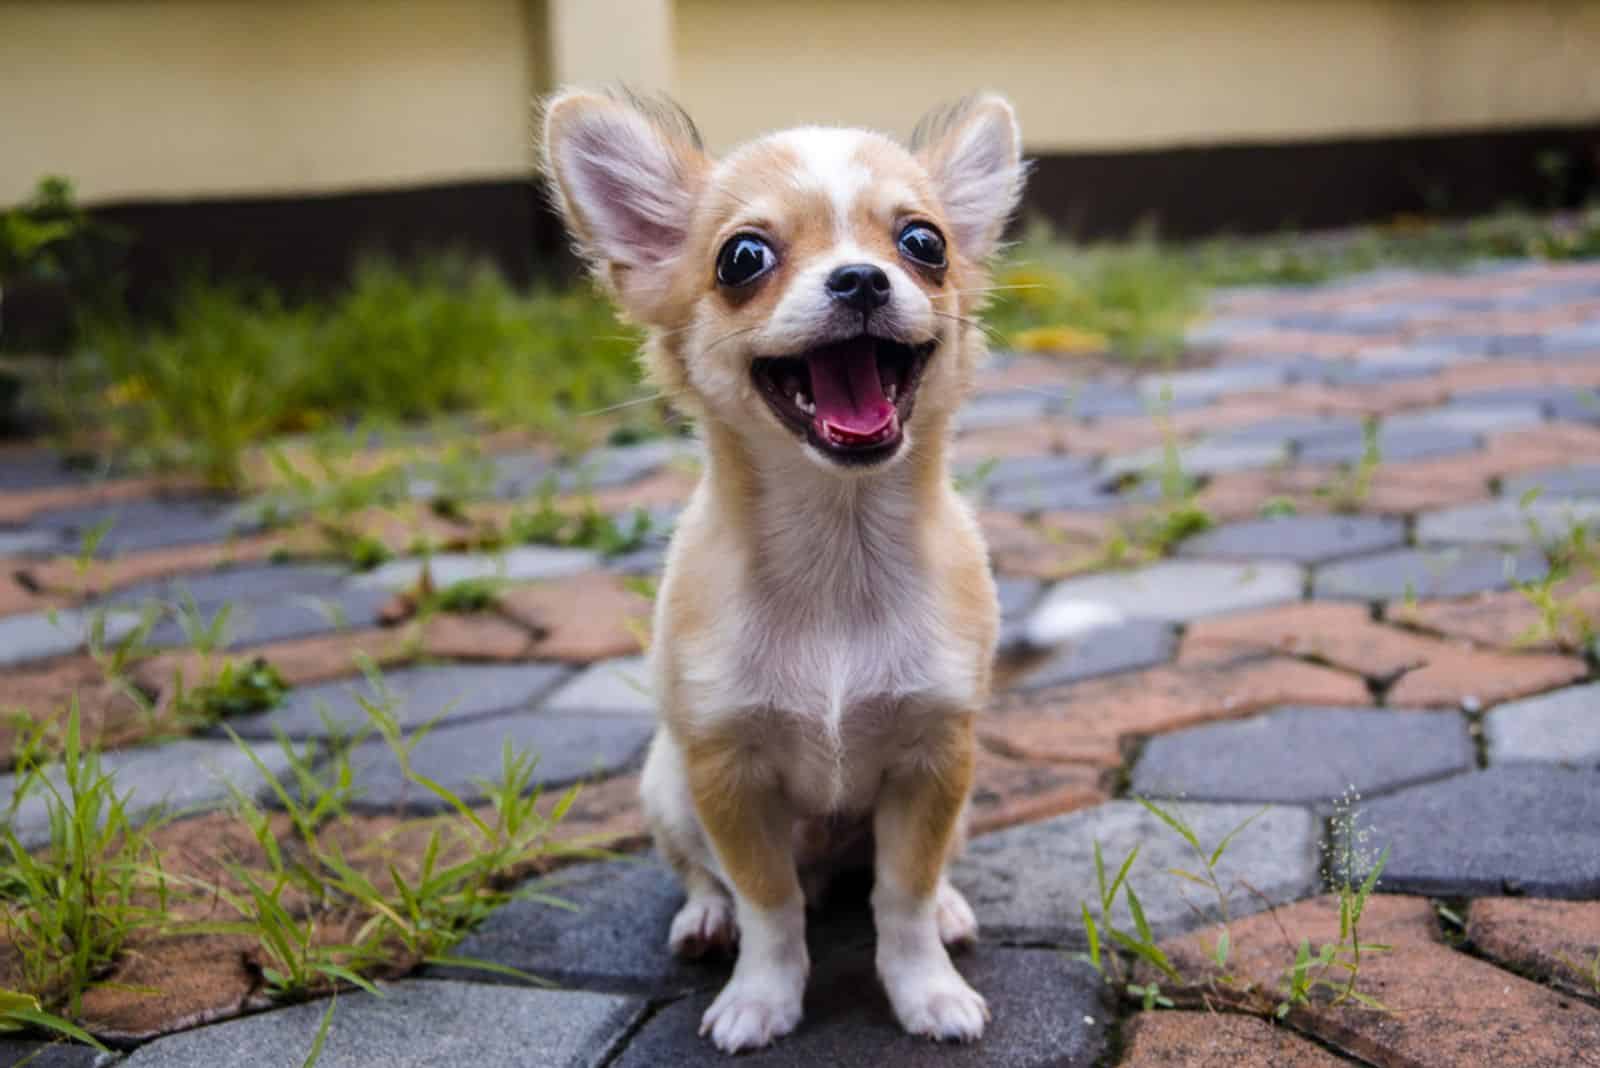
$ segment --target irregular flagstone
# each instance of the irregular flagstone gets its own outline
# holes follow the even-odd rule
[[[1600,586],[1581,576],[1554,585],[1553,595],[1570,608],[1555,625],[1555,633],[1547,632],[1541,612],[1528,596],[1517,590],[1486,592],[1459,599],[1391,602],[1384,611],[1387,619],[1483,644],[1518,649],[1578,649],[1582,642],[1581,620],[1600,620]]]
[[[1079,513],[1052,513],[1030,520],[1002,511],[984,510],[979,517],[993,567],[998,574],[1041,579],[1054,579],[1087,570],[1095,564],[1105,540],[1116,526],[1110,515]]]
[[[1013,758],[985,748],[979,751],[968,817],[968,832],[975,835],[1045,818],[1093,805],[1109,799],[1106,771],[1091,764],[1076,764]]]
[[[1381,1013],[1350,1002],[1337,1007],[1319,1000],[1290,1014],[1289,1023],[1379,1068],[1450,1068],[1490,1064],[1512,1068],[1540,1068],[1586,1064],[1600,1040],[1600,1011],[1444,945],[1429,901],[1380,893],[1369,900],[1359,929],[1362,942],[1390,945],[1389,952],[1363,954],[1358,989],[1390,1009]],[[1233,922],[1230,968],[1268,990],[1276,990],[1284,970],[1292,965],[1299,939],[1308,939],[1313,947],[1338,940],[1339,912],[1335,898],[1326,897]],[[1209,975],[1214,969],[1210,959],[1217,932],[1213,929],[1165,944],[1169,955],[1186,975]]]
[[[260,598],[332,593],[347,575],[343,568],[322,564],[249,562],[235,565],[146,580],[119,589],[103,598],[101,603],[138,607],[151,600],[165,604],[179,604],[191,601],[200,608],[213,608],[227,602],[253,601]]]
[[[402,668],[384,674],[381,692],[363,677],[293,688],[280,706],[259,715],[231,719],[228,726],[244,737],[273,738],[279,731],[292,738],[324,738],[350,735],[371,723],[364,704],[377,705],[393,717],[399,729],[408,733],[431,723],[451,724],[518,708],[530,708],[571,674],[562,666],[542,662],[517,665],[439,665]]]
[[[1532,545],[1553,546],[1569,538],[1574,530],[1581,528],[1593,531],[1600,527],[1600,500],[1565,500],[1557,498],[1541,498],[1524,504],[1520,501],[1504,498],[1425,514],[1417,517],[1416,538],[1419,543],[1520,546]]]
[[[1279,562],[1248,565],[1217,562],[1168,560],[1130,571],[1088,575],[1063,581],[1049,591],[1029,622],[1029,637],[1036,645],[1050,646],[1072,637],[1088,605],[1094,606],[1124,618],[1182,622],[1301,598],[1305,576],[1298,566]]]
[[[1273,467],[1286,463],[1289,457],[1288,446],[1285,442],[1262,441],[1202,441],[1179,446],[1178,462],[1182,471],[1191,476],[1251,470]],[[1139,452],[1107,458],[1102,469],[1103,475],[1113,479],[1130,475],[1151,476],[1160,471],[1167,460],[1165,447],[1153,447]]]
[[[1288,415],[1274,418],[1224,431],[1213,436],[1214,441],[1226,443],[1280,442],[1300,446],[1317,442],[1350,440],[1359,442],[1362,438],[1362,425],[1359,420],[1347,417],[1324,417],[1301,415]]]
[[[0,719],[0,767],[11,767],[20,725],[10,721],[10,712],[25,712],[31,724],[54,723],[57,739],[75,699],[80,716],[80,736],[84,743],[110,749],[130,744],[170,725],[152,721],[138,703],[88,655],[80,655],[7,670],[0,685]]]
[[[18,492],[0,492],[0,524],[14,525],[26,522],[42,514],[125,501],[132,501],[162,493],[197,487],[185,486],[182,480],[159,476],[134,478],[122,478],[76,485],[46,487]]]
[[[1595,977],[1600,955],[1600,901],[1579,902],[1520,898],[1486,898],[1471,902],[1466,934],[1476,951],[1511,969],[1592,998],[1600,996]]]
[[[1401,519],[1388,517],[1308,516],[1295,515],[1228,524],[1187,539],[1178,550],[1180,556],[1232,560],[1283,560],[1310,565],[1405,545],[1405,524]]]
[[[1489,712],[1484,721],[1489,763],[1554,762],[1600,768],[1600,682],[1559,690],[1503,705]]]
[[[379,628],[289,640],[256,647],[227,656],[209,656],[190,650],[165,652],[140,662],[134,669],[134,678],[144,689],[165,695],[173,690],[178,679],[188,688],[213,680],[225,662],[261,657],[275,667],[290,685],[302,685],[359,673],[363,658],[383,667],[416,657],[420,651],[417,637],[407,628]]]
[[[1000,609],[1000,632],[997,642],[998,655],[1005,656],[1026,648],[1026,627],[1027,617],[1043,592],[1043,583],[1031,577],[999,575],[995,578],[996,591]]]
[[[954,957],[955,966],[986,999],[993,1015],[981,1040],[968,1044],[941,1044],[907,1034],[897,1025],[877,977],[871,949],[862,948],[815,962],[806,993],[805,1015],[796,1030],[767,1049],[740,1054],[740,1065],[849,1068],[968,1066],[999,1068],[1092,1068],[1105,1054],[1110,1013],[1099,976],[1086,964],[1059,952],[985,947]],[[662,1065],[716,1067],[729,1061],[698,1033],[700,1021],[714,994],[707,991],[668,1005],[641,1028],[616,1062],[617,1068],[655,1068]]]
[[[1281,1026],[1276,1026],[1256,1017],[1227,1013],[1191,1011],[1155,1011],[1138,1013],[1123,1028],[1124,1051],[1117,1068],[1331,1068],[1338,1068],[1349,1063]]]
[[[412,771],[446,788],[471,805],[491,797],[488,785],[501,779],[504,747],[536,760],[527,789],[564,785],[633,768],[642,756],[653,730],[652,723],[637,716],[539,711],[507,714],[438,726],[410,745],[408,760]],[[396,755],[387,741],[366,741],[352,748],[350,760],[357,795],[353,805],[362,809],[426,813],[446,811],[449,803],[405,776]]]
[[[160,810],[174,813],[215,807],[230,799],[229,784],[245,795],[264,798],[268,792],[267,781],[249,753],[231,741],[190,738],[143,747],[105,752],[100,757],[101,772],[112,775],[118,796],[125,795],[129,819],[136,823]],[[50,842],[49,803],[56,796],[42,785],[36,783],[16,807],[9,823],[24,846],[31,848]],[[254,748],[254,756],[271,774],[281,777],[289,773],[289,756],[277,745],[262,745]],[[67,781],[60,763],[48,765],[41,775],[64,795]],[[0,775],[0,796],[10,797],[16,786],[16,774]]]
[[[1168,731],[1212,721],[1236,718],[1277,705],[1369,705],[1370,693],[1359,678],[1314,665],[1275,656],[1220,665],[1171,666],[1101,679],[1003,701],[998,708],[979,719],[979,735],[995,752],[1021,759],[1050,760],[1115,768],[1122,764],[1121,744],[1127,737]]]
[[[1381,880],[1386,891],[1443,896],[1519,894],[1558,898],[1600,897],[1600,769],[1579,770],[1552,765],[1501,765],[1412,788],[1361,804],[1356,823],[1365,834],[1362,865],[1370,865],[1384,847],[1391,852]]]
[[[1351,787],[1364,797],[1476,767],[1475,750],[1464,719],[1457,714],[1329,708],[1289,708],[1239,721],[1207,725],[1152,738],[1133,769],[1130,791],[1136,795],[1205,801],[1307,804],[1330,804]]]
[[[1489,590],[1509,588],[1514,582],[1535,582],[1546,574],[1549,568],[1541,553],[1531,550],[1504,552],[1493,548],[1463,547],[1398,549],[1321,566],[1314,575],[1312,589],[1314,597],[1368,600],[1383,600],[1405,597],[1428,598],[1453,597]]]
[[[1172,625],[1150,620],[1135,620],[1097,628],[1071,641],[1062,649],[1026,671],[1012,684],[1013,688],[1026,691],[1060,686],[1092,678],[1155,666],[1171,659],[1177,648],[1176,630]]]
[[[1484,705],[1530,694],[1582,678],[1587,669],[1580,659],[1553,655],[1507,653],[1424,636],[1372,621],[1363,605],[1312,602],[1195,623],[1186,634],[1181,659],[1191,663],[1212,663],[1270,651],[1311,658],[1357,672],[1379,683],[1388,684],[1387,703],[1397,706],[1452,706],[1464,703]]]
[[[34,529],[0,530],[0,557],[9,557],[27,554],[56,551],[60,548],[59,539],[52,531]]]
[[[1015,390],[1002,393],[988,393],[975,396],[960,409],[955,418],[955,425],[958,431],[970,431],[1028,423],[1043,417],[1047,412],[1059,406],[1062,399],[1029,390]]]
[[[438,554],[430,557],[391,561],[352,580],[357,587],[406,590],[416,588],[426,568],[434,588],[440,590],[462,581],[496,579],[512,582],[564,577],[593,569],[599,562],[598,554],[587,550],[533,546],[521,546],[498,553],[466,554],[456,553]]]
[[[489,1066],[523,1064],[537,1050],[537,1063],[555,1068],[582,1068],[603,1063],[643,1014],[645,1006],[637,1000],[593,993],[490,985],[476,983],[415,980],[384,985],[382,998],[361,991],[341,996],[317,1068],[362,1068],[379,1063],[389,1068],[439,1068],[456,1065]],[[221,1065],[249,1065],[253,1068],[299,1068],[305,1061],[328,1006],[323,1002],[310,1002],[177,1034],[140,1047],[123,1062],[129,1068],[216,1068]]]
[[[222,617],[219,647],[230,648],[376,626],[391,595],[379,589],[339,588],[325,592],[262,597],[199,608],[199,625],[209,627]],[[174,605],[169,605],[167,617],[151,629],[145,640],[150,647],[183,646],[193,641]]]
[[[62,609],[50,611],[39,611],[0,617],[0,665],[11,665],[73,652],[82,648],[95,628],[95,614],[77,609]],[[101,633],[107,645],[112,645],[133,631],[139,622],[137,615],[126,611],[108,611],[102,614]]]
[[[1095,465],[1091,458],[1080,455],[1047,454],[1004,457],[992,460],[967,461],[956,465],[955,471],[958,478],[964,476],[988,491],[1004,488],[1026,488],[1068,481],[1077,481],[1091,475]]]
[[[1163,399],[1207,401],[1229,394],[1235,394],[1264,389],[1285,384],[1288,378],[1288,369],[1280,363],[1263,361],[1252,363],[1225,364],[1211,368],[1143,376],[1139,382],[1139,391],[1147,400],[1158,403]]]
[[[469,613],[438,613],[422,620],[420,637],[421,651],[430,658],[507,662],[524,660],[532,655],[533,635],[524,627],[507,619],[484,612]]]
[[[535,633],[533,654],[543,658],[585,663],[635,654],[641,650],[641,634],[648,625],[653,606],[649,600],[627,588],[622,579],[602,572],[585,572],[570,577],[505,589],[500,596],[499,611]]]
[[[154,936],[147,930],[137,932],[118,957],[111,973],[84,992],[79,1022],[104,1042],[129,1043],[146,1041],[160,1035],[239,1015],[250,1008],[266,1008],[259,972],[253,965],[260,941],[248,935],[192,935]],[[226,922],[236,915],[221,904],[205,918]]]
[[[1399,433],[1434,431],[1453,431],[1475,434],[1503,431],[1539,424],[1544,420],[1544,411],[1537,404],[1512,404],[1448,406],[1396,414],[1384,421],[1385,429]]]
[[[1600,464],[1589,463],[1554,467],[1505,480],[1502,486],[1502,494],[1510,499],[1519,500],[1528,493],[1537,489],[1544,497],[1600,497]]]
[[[652,677],[647,660],[642,655],[595,662],[551,694],[542,706],[544,710],[577,713],[592,712],[654,717],[655,703],[651,691]]]
[[[1087,944],[1080,914],[1085,901],[1098,914],[1094,846],[1098,842],[1108,869],[1115,870],[1136,847],[1140,852],[1129,874],[1152,929],[1163,936],[1214,920],[1218,904],[1200,889],[1167,873],[1196,863],[1192,848],[1145,807],[1133,801],[1114,801],[1091,808],[975,838],[952,867],[951,879],[967,896],[987,937],[1007,942],[1083,947]],[[1257,817],[1234,838],[1217,866],[1234,916],[1275,904],[1284,904],[1316,891],[1318,824],[1306,810],[1181,802],[1163,806],[1186,821],[1208,851],[1252,816]],[[1132,929],[1124,898],[1119,900],[1111,920],[1120,927]]]

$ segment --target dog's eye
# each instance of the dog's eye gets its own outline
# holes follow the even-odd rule
[[[946,248],[944,239],[936,230],[925,224],[913,223],[908,225],[901,231],[898,241],[899,247],[903,254],[917,263],[930,267],[944,267],[946,263]]]
[[[774,265],[776,258],[771,247],[762,239],[752,234],[739,234],[729,239],[719,252],[716,265],[716,276],[719,283],[729,287],[739,287],[749,284],[764,274]]]

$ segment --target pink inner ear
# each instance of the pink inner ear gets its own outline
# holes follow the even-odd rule
[[[629,118],[599,116],[579,122],[558,154],[569,193],[590,230],[595,251],[608,260],[633,266],[645,266],[670,260],[684,240],[690,199],[683,171],[672,150],[648,124]]]

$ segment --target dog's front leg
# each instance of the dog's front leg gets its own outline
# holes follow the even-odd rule
[[[715,740],[689,743],[686,747],[687,773],[697,813],[734,895],[740,945],[733,976],[703,1016],[700,1030],[726,1053],[760,1047],[793,1030],[800,1020],[809,963],[805,940],[804,900],[797,873],[792,844],[793,813],[783,797],[776,774],[756,764],[739,745]]]
[[[887,777],[874,816],[876,856],[872,902],[877,933],[877,967],[897,1017],[906,1031],[943,1040],[969,1041],[980,1037],[990,1013],[984,1000],[955,970],[941,937],[940,900],[942,891],[965,911],[965,903],[944,881],[944,868],[954,844],[974,769],[976,745],[971,714],[962,714],[939,724],[914,755]]]

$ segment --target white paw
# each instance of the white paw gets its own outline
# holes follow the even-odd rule
[[[730,1053],[763,1047],[794,1029],[801,1019],[803,978],[798,987],[784,977],[759,978],[743,977],[736,974],[704,1014],[699,1031],[702,1036],[709,1034],[714,1044],[723,1052]]]
[[[941,968],[930,968],[920,974],[912,973],[893,983],[886,983],[892,1006],[901,1025],[907,1032],[941,1041],[969,1042],[980,1038],[990,1015],[986,1002],[949,964]]]
[[[732,901],[723,895],[706,894],[692,897],[682,906],[674,918],[669,933],[669,947],[674,954],[682,958],[697,959],[709,953],[731,951],[737,943],[738,933]]]
[[[942,882],[938,890],[935,907],[936,921],[941,942],[948,947],[970,946],[977,941],[978,927],[974,912],[962,894],[950,883]]]

